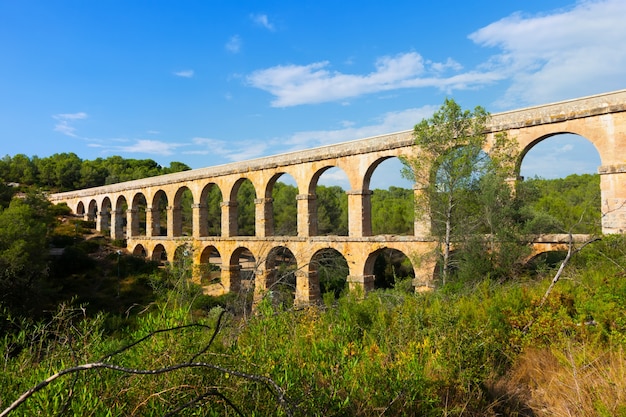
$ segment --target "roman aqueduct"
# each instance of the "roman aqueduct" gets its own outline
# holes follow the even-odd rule
[[[329,146],[98,187],[49,195],[52,203],[66,203],[75,213],[95,222],[98,231],[109,231],[111,239],[126,239],[128,252],[157,260],[172,260],[180,247],[191,248],[185,253],[195,265],[211,264],[219,266],[220,287],[226,292],[239,290],[245,270],[250,269],[256,291],[270,290],[276,278],[277,254],[289,253],[297,266],[295,303],[304,304],[320,299],[315,258],[331,248],[344,256],[349,268],[348,283],[351,289],[360,287],[367,291],[374,286],[373,264],[381,251],[392,249],[403,253],[411,259],[430,253],[435,246],[427,221],[415,219],[413,236],[372,235],[370,179],[379,164],[390,158],[411,155],[414,151],[412,131],[404,131]],[[570,133],[582,136],[594,145],[600,155],[602,230],[604,234],[626,232],[626,89],[614,92],[491,115],[489,138],[500,132],[505,132],[518,141],[521,160],[534,145],[554,135]],[[348,177],[348,236],[319,236],[317,227],[316,186],[321,175],[332,167],[340,168]],[[284,236],[274,232],[272,189],[283,174],[291,175],[297,187],[297,236]],[[237,194],[244,180],[250,180],[255,190],[255,232],[253,236],[240,236],[237,226]],[[431,285],[434,266],[430,261],[413,266],[415,274],[414,285],[417,290]],[[182,195],[187,189],[193,197],[191,233],[183,234],[181,207]],[[210,218],[206,199],[214,186],[222,195],[219,218]],[[560,237],[545,237],[535,245],[548,249],[563,243]],[[210,235],[208,228],[210,222],[221,224],[219,236]]]

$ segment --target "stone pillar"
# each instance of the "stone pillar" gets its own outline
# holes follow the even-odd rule
[[[180,207],[169,206],[167,209],[168,217],[167,215],[168,231],[168,237],[178,237],[182,235],[182,211]]]
[[[127,238],[131,238],[139,235],[139,218],[137,209],[130,209],[130,208],[126,210],[126,220],[127,228],[126,232]]]
[[[296,290],[294,302],[294,306],[304,306],[314,304],[321,300],[319,281],[317,271],[308,271],[298,270],[296,273]]]
[[[237,236],[238,231],[237,216],[237,209],[238,203],[235,201],[224,201],[220,204],[222,212],[221,220],[222,222],[221,227],[222,237],[230,237]]]
[[[151,207],[146,207],[145,212],[146,210],[146,237],[158,236],[159,234],[158,225],[158,221],[155,228],[155,220],[158,220],[160,216],[158,210],[155,210]]]
[[[254,199],[255,207],[255,235],[258,237],[263,237],[272,236],[274,231],[273,216],[273,199],[271,198]]]
[[[419,266],[414,266],[415,277],[412,281],[415,293],[419,293],[431,291],[435,288],[434,278],[434,274],[437,263],[437,255],[433,252],[427,254],[423,254],[420,258],[420,262]]]
[[[316,195],[312,194],[302,194],[296,196],[297,202],[297,218],[298,236],[304,237],[315,236],[317,233],[317,218],[316,199]]]
[[[602,225],[602,233],[607,234],[622,234],[626,233],[626,164],[601,166],[598,170],[600,177],[601,199]]]
[[[123,221],[124,211],[112,210],[111,213],[111,239],[116,240],[121,240],[125,238],[123,231]]]
[[[421,184],[415,183],[413,187],[414,193],[414,236],[419,237],[427,237],[431,236],[431,222],[428,207],[423,206],[427,203],[423,197],[426,192],[427,186]]]
[[[259,269],[255,270],[255,278],[254,299],[253,304],[256,304],[262,300],[262,299],[272,287],[275,281],[276,276],[276,272],[275,268],[271,268],[273,269],[265,270]]]
[[[365,296],[366,293],[375,289],[375,275],[349,275],[347,278],[348,287],[350,292],[358,294]]]
[[[241,267],[240,265],[221,265],[221,283],[224,288],[225,292],[239,292],[240,288],[240,283],[241,279],[240,275]]]
[[[197,238],[209,235],[208,234],[208,223],[207,219],[208,213],[206,204],[192,204],[192,221],[193,237]]]
[[[96,230],[101,233],[106,231],[109,230],[110,226],[110,219],[109,221],[110,212],[105,208],[100,211],[96,219]]]
[[[372,236],[371,206],[371,199],[372,191],[368,190],[358,190],[354,191],[347,191],[348,201],[349,237],[357,237]]]

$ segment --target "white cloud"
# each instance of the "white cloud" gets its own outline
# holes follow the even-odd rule
[[[490,72],[469,72],[446,77],[441,74],[445,70],[456,70],[461,67],[450,59],[445,63],[425,62],[421,55],[413,52],[379,58],[375,64],[375,71],[365,75],[345,74],[328,70],[329,62],[325,61],[304,65],[282,65],[256,71],[247,77],[249,84],[257,88],[267,91],[276,97],[272,103],[273,107],[282,107],[342,100],[366,94],[405,88],[428,87],[436,87],[448,92],[454,89],[461,89],[490,83],[500,78],[497,74]]]
[[[173,154],[175,149],[186,145],[179,143],[171,143],[160,141],[141,139],[137,139],[132,145],[112,147],[112,149],[117,152],[136,153],[159,155],[167,156]]]
[[[254,23],[267,29],[271,31],[274,31],[275,29],[274,25],[270,22],[268,16],[265,14],[251,14],[250,17]]]
[[[74,137],[79,137],[76,133],[76,129],[73,125],[74,121],[85,119],[89,116],[83,112],[79,112],[77,113],[68,113],[53,115],[52,117],[57,120],[53,130],[61,133],[67,136]]]
[[[341,122],[343,128],[332,130],[304,131],[295,133],[287,138],[282,138],[274,142],[282,148],[288,147],[286,152],[316,147],[359,139],[412,129],[414,125],[423,119],[431,116],[436,109],[434,106],[423,106],[425,107],[408,109],[397,112],[390,112],[383,115],[372,124],[360,127],[355,127],[351,122],[345,121]]]
[[[192,78],[194,75],[194,70],[190,69],[191,70],[183,70],[175,72],[174,73],[176,76],[184,78]]]
[[[209,138],[196,137],[192,139],[193,144],[199,146],[199,149],[182,152],[186,154],[207,155],[216,155],[221,157],[230,162],[242,161],[267,155],[268,144],[256,141],[226,141]]]
[[[240,52],[242,45],[242,40],[240,36],[238,35],[233,35],[228,41],[225,45],[225,49],[230,52],[235,54],[239,52]]]
[[[623,21],[626,14],[626,2],[622,0],[582,0],[570,9],[557,11],[553,13],[532,17],[515,14],[493,23],[471,34],[469,38],[481,46],[501,48],[502,52],[494,56],[485,66],[511,79],[512,83],[502,101],[504,107],[512,108],[522,105],[543,103],[623,88],[626,63],[626,26]]]

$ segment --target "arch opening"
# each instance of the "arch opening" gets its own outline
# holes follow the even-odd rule
[[[201,212],[201,216],[200,221],[201,225],[206,225],[200,227],[206,227],[206,231],[201,231],[200,236],[220,236],[222,232],[221,229],[221,217],[222,219],[221,205],[223,201],[223,196],[219,187],[215,183],[211,183],[204,187],[202,193],[201,200],[206,206]]]
[[[193,236],[193,214],[192,210],[193,202],[193,195],[189,188],[183,185],[176,193],[173,206],[174,232],[174,236]]]
[[[406,180],[401,174],[403,165],[399,158],[395,157],[379,159],[370,167],[363,183],[372,191],[371,200],[371,209],[372,235],[390,234],[397,235],[414,235],[414,216],[415,208],[413,182]]]
[[[254,236],[256,232],[256,211],[255,202],[257,194],[253,184],[249,179],[245,178],[238,180],[233,189],[233,194],[236,195],[237,213],[237,236]]]
[[[295,183],[295,179],[289,174],[279,173],[269,182],[266,197],[271,197],[272,205],[273,235],[278,236],[296,236],[298,232],[297,215],[297,201],[298,189]]]
[[[412,281],[415,277],[415,272],[411,261],[402,251],[390,248],[382,248],[369,255],[365,268],[364,275],[374,275],[374,289],[390,289],[400,286],[410,292],[412,289]]]
[[[318,285],[322,295],[332,293],[338,299],[347,288],[347,278],[349,274],[349,268],[346,258],[338,251],[331,248],[325,248],[316,252],[311,259],[309,267],[312,282],[311,286]]]
[[[218,291],[212,291],[209,289],[213,286],[219,286],[221,280],[222,260],[220,253],[215,246],[209,246],[204,248],[200,256],[200,283],[207,291],[209,293],[220,292]]]
[[[146,236],[146,217],[147,201],[143,193],[137,193],[134,197],[132,202],[133,218],[133,224],[131,228],[131,236]]]
[[[162,190],[158,190],[155,194],[153,198],[152,205],[152,222],[153,236],[167,236],[168,232],[168,201],[167,194]]]
[[[266,263],[266,286],[270,293],[272,303],[276,306],[281,306],[284,308],[289,308],[293,306],[295,298],[296,288],[296,279],[297,264],[294,254],[286,247],[280,246],[272,249],[269,254]]]
[[[350,189],[348,178],[345,172],[339,168],[329,166],[317,172],[314,177],[310,187],[314,192],[310,193],[315,195],[315,215],[317,227],[317,231],[316,235],[323,236],[332,235],[343,236],[347,236],[349,232],[348,203],[348,197],[346,190]]]
[[[602,218],[600,176],[596,171],[601,163],[599,153],[594,144],[583,136],[567,133],[559,133],[541,137],[527,146],[519,162],[521,176],[517,186],[517,193],[524,198],[525,229],[529,233],[555,233],[600,234],[602,230]]]
[[[164,246],[161,244],[157,244],[154,248],[152,252],[151,260],[157,262],[161,265],[164,265],[168,260],[168,256]]]

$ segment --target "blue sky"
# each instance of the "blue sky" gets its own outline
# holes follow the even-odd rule
[[[182,161],[194,169],[410,129],[442,104],[445,97],[451,97],[468,109],[480,104],[491,113],[626,88],[626,0],[460,1],[262,1],[138,1],[0,0],[0,154],[47,157],[55,153],[73,152],[83,159],[120,155],[126,158],[153,159],[165,167],[172,161]],[[565,138],[543,142],[530,152],[522,167],[522,175],[552,178],[573,173],[596,172],[600,158],[584,139]]]

